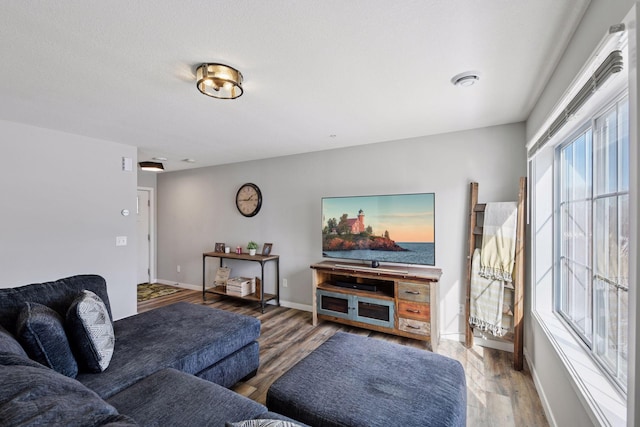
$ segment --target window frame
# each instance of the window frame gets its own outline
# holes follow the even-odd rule
[[[629,91],[630,162],[629,166],[630,184],[630,228],[629,261],[630,283],[636,283],[639,272],[637,262],[638,256],[639,220],[636,216],[638,208],[638,121],[638,67],[637,52],[640,9],[634,4],[622,21],[625,31],[609,32],[604,35],[563,93],[549,110],[545,119],[528,133],[527,146],[530,226],[528,230],[531,257],[528,270],[529,282],[530,320],[525,356],[530,360],[532,373],[548,416],[552,420],[556,417],[566,422],[574,419],[585,425],[589,424],[585,417],[594,425],[624,425],[638,421],[638,412],[633,402],[617,390],[582,346],[581,342],[553,311],[553,287],[554,273],[557,269],[554,256],[555,223],[554,148],[572,130],[562,127],[542,145],[536,146],[558,116],[563,114],[579,88],[590,78],[592,72],[612,49],[623,49],[623,70],[596,91],[574,118],[574,124],[582,114],[590,114],[617,92]],[[639,381],[636,375],[638,340],[635,334],[629,332],[629,398],[637,394]],[[632,287],[629,302],[629,319],[637,319],[638,293]]]
[[[580,331],[571,325],[572,321],[561,309],[563,298],[563,290],[561,285],[563,268],[562,267],[562,255],[561,250],[563,243],[562,234],[562,198],[561,194],[564,190],[561,187],[562,176],[563,172],[562,167],[562,150],[576,141],[579,136],[591,130],[591,144],[593,147],[593,118],[583,123],[573,132],[554,148],[554,217],[554,263],[557,267],[557,271],[554,271],[553,288],[553,310],[560,318],[564,322],[570,327],[574,334],[578,336],[585,346],[590,351],[589,347],[592,341],[593,328],[591,328],[591,337]],[[589,265],[585,265],[592,275],[592,261],[593,250],[592,246],[593,238],[590,232],[588,248]],[[591,208],[589,219],[589,231],[592,232],[593,228],[593,213]],[[592,185],[590,185],[589,197],[584,199],[592,204],[593,200],[592,195]],[[590,172],[591,178],[593,173],[593,152],[591,149],[591,170]],[[590,299],[593,303],[593,294],[591,291]],[[589,318],[592,320],[592,306]]]
[[[626,191],[619,191],[621,186],[617,185],[615,191],[596,194],[596,180],[595,149],[598,130],[596,126],[598,120],[604,118],[611,109],[616,109],[616,123],[619,127],[620,103],[626,99],[627,105],[627,119],[630,119],[628,87],[607,98],[602,107],[590,112],[584,121],[572,127],[553,147],[553,187],[554,191],[553,204],[553,266],[552,305],[553,313],[567,329],[581,347],[588,355],[617,392],[626,400],[628,384],[623,384],[612,372],[596,349],[596,301],[595,278],[597,274],[595,270],[596,256],[593,245],[596,239],[596,217],[597,201],[605,198],[614,197],[618,198],[622,194],[630,194],[628,186]],[[563,243],[562,212],[562,184],[565,164],[562,163],[562,150],[576,142],[579,137],[591,130],[590,147],[590,179],[588,199],[590,212],[589,219],[588,258],[590,263],[587,267],[590,290],[590,337],[575,327],[573,320],[561,309],[563,292],[562,284],[563,262],[562,247]],[[620,178],[623,167],[620,163],[620,153],[616,150],[616,179]],[[615,210],[619,219],[620,209],[619,205]],[[616,316],[619,334],[620,319]],[[619,138],[615,143],[619,150]],[[572,198],[569,202],[576,201]]]

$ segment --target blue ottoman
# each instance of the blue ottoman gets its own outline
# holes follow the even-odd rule
[[[339,332],[328,340],[273,383],[267,392],[266,404],[269,409],[313,426],[345,426],[362,427],[385,426],[421,427],[440,426],[465,426],[467,393],[465,375],[462,365],[456,360],[424,350],[400,345],[372,338]]]

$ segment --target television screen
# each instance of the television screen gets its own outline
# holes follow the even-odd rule
[[[434,193],[341,197],[322,197],[322,249],[323,257],[409,264],[435,265],[435,244]]]

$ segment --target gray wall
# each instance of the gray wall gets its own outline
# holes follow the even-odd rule
[[[136,313],[136,253],[135,249],[136,147],[7,122],[0,120],[3,160],[0,170],[0,193],[2,197],[2,209],[0,213],[0,287],[12,287],[36,282],[47,281],[82,273],[101,274],[107,281],[114,317],[119,318]],[[121,172],[121,157],[133,158],[134,172]],[[115,247],[116,236],[128,236],[128,247]],[[133,213],[125,218],[120,212],[125,208]]]
[[[494,201],[517,200],[518,178],[525,175],[524,123],[461,132],[236,164],[159,174],[158,179],[158,278],[163,282],[202,286],[202,252],[213,250],[214,242],[225,242],[233,248],[238,245],[245,246],[249,240],[274,243],[273,252],[281,256],[281,278],[288,279],[288,288],[281,288],[282,298],[288,306],[311,309],[311,264],[321,261],[321,224],[320,201],[323,196],[361,195],[425,192],[435,192],[436,220],[436,265],[443,270],[439,305],[442,333],[458,340],[462,327],[457,305],[463,302],[467,236],[469,181],[479,181],[481,200]],[[264,200],[262,210],[254,218],[245,218],[237,212],[234,201],[237,189],[245,182],[253,182],[261,188]],[[259,268],[235,263],[231,275],[256,275]],[[217,264],[212,261],[207,270],[209,284]]]
[[[592,0],[565,53],[528,119],[526,129],[527,139],[532,138],[552,111],[592,53],[605,35],[609,27],[622,21],[626,14],[636,2],[629,0]],[[593,422],[589,417],[588,412],[583,405],[584,399],[577,394],[570,378],[572,374],[565,368],[542,326],[535,317],[530,317],[531,321],[525,323],[525,346],[527,358],[532,368],[539,393],[554,417],[549,421],[558,425],[589,425]],[[634,425],[633,408],[639,405],[637,394],[638,382],[635,378],[636,352],[634,348],[630,348],[629,371],[629,411],[628,425]],[[636,173],[638,167],[637,148],[637,126],[633,117],[637,118],[637,108],[631,110],[632,120],[632,155],[632,173]],[[637,325],[636,306],[635,302],[630,303],[630,322]],[[638,184],[636,179],[632,197],[637,200]],[[638,218],[637,208],[632,209],[631,218]],[[634,347],[636,340],[632,337],[629,346]],[[634,335],[637,328],[629,327],[630,333]],[[533,291],[529,287],[526,294],[531,295]],[[630,268],[637,269],[635,261]],[[526,312],[530,312],[532,307],[527,307]],[[631,296],[637,292],[634,287]],[[542,177],[535,177],[539,182]],[[632,272],[632,278],[636,275]]]

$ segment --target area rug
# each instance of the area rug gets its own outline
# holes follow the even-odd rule
[[[170,295],[180,291],[178,288],[171,286],[160,284],[145,283],[137,285],[137,301],[140,302],[149,300],[158,297]]]

